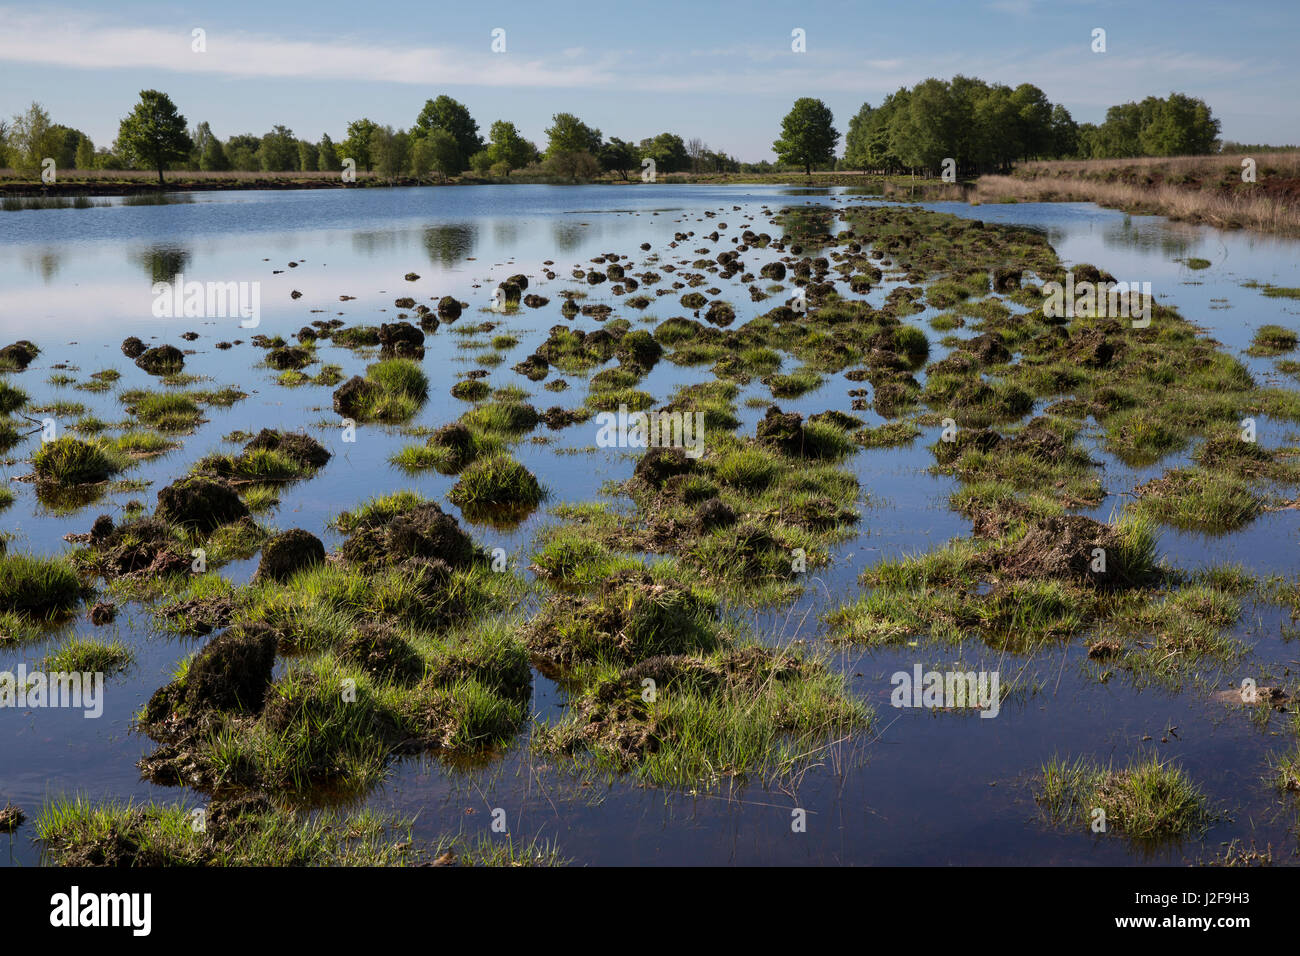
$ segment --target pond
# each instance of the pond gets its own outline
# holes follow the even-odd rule
[[[448,390],[491,350],[490,384],[525,387],[538,407],[582,404],[587,375],[565,375],[573,388],[551,396],[513,370],[561,323],[591,331],[601,324],[590,316],[562,317],[560,290],[577,289],[639,328],[684,312],[673,294],[638,312],[604,284],[587,286],[569,275],[606,253],[690,264],[701,247],[724,252],[745,229],[780,235],[772,214],[786,207],[842,209],[884,202],[846,189],[634,184],[627,186],[507,186],[196,193],[162,204],[0,213],[0,344],[28,338],[42,349],[29,369],[7,376],[62,433],[88,415],[113,424],[124,418],[120,392],[158,384],[119,350],[127,336],[186,349],[185,371],[205,377],[199,388],[237,387],[249,396],[226,407],[204,406],[202,420],[174,449],[131,467],[126,484],[79,508],[49,504],[26,482],[38,435],[8,451],[2,471],[16,500],[0,514],[9,549],[58,555],[102,513],[119,520],[132,498],[146,503],[203,455],[233,449],[223,436],[267,428],[308,431],[334,456],[314,477],[285,486],[258,520],[276,529],[305,528],[334,550],[344,540],[329,521],[373,496],[411,488],[461,517],[447,498],[456,476],[403,471],[389,460],[413,441],[408,428],[444,426],[470,407]],[[824,651],[878,716],[870,731],[835,741],[792,778],[666,791],[625,776],[592,781],[530,748],[530,724],[505,751],[465,764],[426,754],[395,761],[380,783],[345,803],[414,817],[417,839],[488,833],[496,808],[504,808],[512,838],[549,843],[581,864],[1045,864],[1183,863],[1213,859],[1229,841],[1272,847],[1275,859],[1294,860],[1298,845],[1295,801],[1280,799],[1270,780],[1270,759],[1296,744],[1279,720],[1265,727],[1196,686],[1174,688],[1090,676],[1082,641],[1062,642],[1026,655],[963,647],[964,666],[1017,674],[1019,691],[1003,701],[997,720],[890,707],[891,673],[941,665],[948,655],[923,643],[875,648],[826,643],[822,615],[858,595],[863,569],[970,534],[970,523],[948,505],[957,481],[930,471],[941,426],[928,424],[910,447],[863,449],[844,462],[859,482],[861,519],[792,604],[742,611],[765,644],[805,640]],[[1300,303],[1244,284],[1300,287],[1300,242],[1132,216],[1086,204],[920,204],[928,210],[1041,231],[1065,264],[1091,263],[1123,280],[1149,282],[1157,301],[1172,306],[1246,364],[1257,380],[1288,387],[1271,360],[1246,355],[1256,329],[1268,323],[1300,330]],[[0,672],[33,667],[71,633],[118,637],[136,653],[130,669],[109,679],[99,720],[71,710],[0,710],[0,798],[35,814],[50,798],[66,795],[202,806],[206,795],[144,782],[135,764],[156,745],[132,726],[139,711],[204,639],[164,631],[144,605],[123,601],[113,624],[96,629],[82,618],[34,642],[0,645]],[[406,427],[361,423],[350,441],[331,405],[332,386],[283,384],[249,340],[254,333],[288,340],[313,320],[340,318],[349,325],[396,321],[398,297],[434,306],[445,295],[469,303],[460,326],[488,320],[518,341],[495,348],[447,323],[427,336],[423,361],[430,396]],[[1201,836],[1152,848],[1046,823],[1031,785],[1051,757],[1095,756],[1104,763],[1152,753],[1177,762],[1227,814]],[[461,520],[482,547],[502,551],[522,576],[556,504],[619,499],[611,486],[630,477],[638,452],[598,446],[595,419],[524,439],[511,450],[550,493],[544,505],[514,526]],[[1160,530],[1159,552],[1180,569],[1238,563],[1257,575],[1295,576],[1300,567],[1300,509],[1272,511],[1228,535]],[[257,327],[240,327],[240,318],[155,318],[155,287],[179,273],[188,281],[261,284]],[[1285,609],[1251,604],[1233,630],[1252,653],[1213,682],[1218,690],[1298,661],[1295,633]],[[850,409],[849,382],[830,374],[819,388],[777,401],[756,377],[736,395],[737,434],[752,435],[769,401],[801,414]],[[1087,451],[1103,465],[1104,500],[1080,511],[1106,522],[1147,479],[1188,459],[1182,452],[1153,466],[1131,467],[1086,439]],[[709,368],[660,362],[636,385],[663,401],[680,385],[711,380]],[[498,283],[520,272],[548,305],[503,314],[488,310]],[[567,709],[564,689],[536,670],[529,708],[535,721],[556,721]],[[12,837],[0,835],[0,864],[32,865],[42,858],[30,821]],[[785,300],[752,302],[739,278],[714,278],[742,324]],[[320,357],[347,377],[362,373],[375,355],[321,342]],[[1297,443],[1294,424],[1260,418],[1261,440],[1271,447]],[[904,320],[930,332],[932,362],[947,354],[926,322],[941,310],[928,308]],[[238,585],[251,579],[255,557],[226,564],[220,572]],[[889,275],[862,298],[878,307],[905,278]],[[103,368],[123,373],[110,389],[75,388]],[[744,255],[747,271],[781,257],[776,250],[753,248]],[[874,427],[886,420],[860,408],[852,412]],[[796,809],[806,810],[806,827],[790,826]]]

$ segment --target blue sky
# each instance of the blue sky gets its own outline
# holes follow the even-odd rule
[[[468,104],[484,133],[494,119],[507,118],[542,147],[552,113],[571,111],[609,135],[632,140],[670,130],[749,160],[769,158],[780,119],[797,96],[819,96],[833,109],[840,132],[864,100],[876,105],[887,92],[932,76],[970,75],[1008,84],[1034,82],[1081,121],[1099,121],[1110,104],[1176,90],[1206,99],[1222,122],[1224,139],[1278,144],[1300,142],[1300,88],[1295,61],[1300,39],[1300,4],[1292,0],[1254,0],[1244,3],[1035,0],[765,2],[710,3],[657,0],[594,3],[284,2],[154,3],[10,3],[0,0],[0,116],[10,116],[38,99],[58,122],[84,130],[100,145],[108,145],[141,88],[160,88],[171,95],[192,125],[206,119],[219,136],[264,131],[281,122],[305,138],[340,137],[348,120],[363,116],[398,127],[410,126],[424,101],[444,92]],[[1091,33],[1096,26],[1107,30],[1107,53],[1091,52]],[[791,52],[791,30],[805,30],[807,53]],[[505,53],[491,52],[493,29],[505,29]],[[191,50],[195,27],[206,31],[206,53]]]

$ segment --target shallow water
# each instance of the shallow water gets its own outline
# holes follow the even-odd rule
[[[723,250],[745,229],[780,234],[761,210],[806,203],[839,207],[873,201],[841,189],[637,185],[619,187],[483,187],[199,193],[178,204],[0,213],[0,343],[30,338],[44,350],[28,370],[8,377],[39,405],[62,398],[111,423],[124,418],[116,391],[157,384],[118,351],[128,334],[193,350],[184,370],[212,378],[198,387],[241,386],[250,397],[228,409],[214,408],[181,448],[130,470],[153,487],[110,495],[69,516],[48,512],[22,482],[36,438],[12,449],[2,471],[17,499],[0,517],[12,548],[56,554],[100,512],[117,516],[132,497],[146,501],[234,430],[306,428],[336,455],[320,473],[285,490],[267,525],[307,528],[335,547],[327,520],[375,494],[411,487],[441,502],[455,479],[430,472],[408,477],[387,459],[410,441],[396,428],[362,425],[354,445],[342,442],[328,387],[283,388],[246,339],[254,332],[288,337],[313,319],[338,317],[353,325],[393,321],[399,295],[427,303],[447,293],[471,304],[460,324],[478,322],[498,280],[521,271],[550,305],[505,317],[501,329],[522,339],[487,380],[526,387],[538,406],[580,404],[583,381],[554,396],[510,370],[557,324],[570,269],[606,251],[643,259],[642,241],[667,261],[694,260],[697,246]],[[873,733],[832,746],[817,765],[783,788],[737,783],[720,793],[670,793],[620,782],[587,786],[529,752],[526,730],[508,752],[479,770],[454,770],[432,757],[403,761],[364,802],[417,817],[417,837],[487,833],[493,807],[505,808],[512,836],[552,841],[566,857],[582,863],[1098,863],[1183,862],[1212,858],[1228,840],[1272,846],[1276,862],[1294,861],[1298,848],[1295,803],[1280,801],[1266,779],[1269,756],[1295,744],[1278,719],[1263,729],[1199,691],[1136,690],[1122,675],[1103,685],[1086,674],[1084,648],[1077,642],[1027,658],[1002,658],[983,646],[962,648],[965,669],[1023,672],[1034,690],[1006,701],[997,720],[890,708],[891,672],[952,662],[939,648],[843,649],[834,654],[880,717]],[[1271,361],[1241,355],[1260,324],[1300,328],[1300,302],[1265,297],[1243,281],[1300,287],[1300,242],[1212,230],[1074,204],[972,206],[936,202],[926,207],[967,217],[1041,228],[1066,263],[1090,262],[1125,280],[1150,281],[1154,294],[1239,354],[1260,381],[1277,380]],[[130,729],[133,715],[202,639],[167,636],[138,605],[123,605],[109,628],[136,650],[137,663],[108,683],[104,718],[90,721],[73,712],[0,710],[0,797],[33,812],[59,794],[202,803],[201,795],[141,782],[134,764],[153,744]],[[863,450],[847,462],[861,481],[863,520],[794,607],[753,614],[756,634],[774,643],[819,636],[818,615],[856,594],[863,567],[969,533],[969,524],[947,508],[953,481],[930,475],[932,429],[906,449]],[[1049,757],[1091,755],[1120,764],[1152,751],[1177,759],[1229,815],[1201,839],[1146,852],[1122,840],[1048,828],[1041,820],[1027,783]],[[551,490],[550,504],[598,499],[603,484],[629,477],[633,460],[615,449],[563,454],[595,445],[595,420],[518,444],[514,453]],[[1266,514],[1238,533],[1215,538],[1164,531],[1161,550],[1179,567],[1238,562],[1259,573],[1296,574],[1300,510]],[[235,320],[154,319],[151,285],[179,270],[191,281],[261,281],[262,324],[246,331]],[[440,426],[465,410],[447,390],[474,362],[445,324],[425,342],[431,396],[412,425]],[[1266,662],[1297,663],[1300,653],[1277,609],[1247,607],[1239,633],[1256,654],[1217,683],[1225,689]],[[1120,509],[1123,494],[1167,466],[1130,470],[1095,448],[1109,497],[1089,514],[1104,519]],[[549,520],[544,508],[510,533],[470,524],[481,545],[504,548],[523,569],[535,534]],[[94,394],[47,384],[54,363],[68,363],[79,380],[109,366],[124,372],[112,391]],[[830,375],[823,387],[780,406],[805,413],[849,408],[846,381]],[[0,672],[37,663],[67,633],[92,629],[83,620],[42,642],[0,650]],[[708,370],[661,363],[638,386],[662,399],[679,383],[707,380]],[[35,863],[40,853],[30,821],[11,838],[0,836],[0,863]],[[541,720],[561,713],[563,693],[539,675],[531,705]],[[723,289],[741,323],[780,302],[751,303],[742,287]],[[371,360],[322,341],[321,358],[356,374]],[[736,399],[745,434],[762,415],[743,400],[770,393],[756,381]],[[1294,426],[1260,420],[1260,441],[1269,446],[1295,441]],[[582,289],[636,324],[641,315],[620,305],[607,284]],[[644,310],[661,320],[683,312],[673,295]],[[257,560],[227,564],[222,574],[239,583],[251,576]],[[794,807],[808,810],[807,833],[790,832]],[[744,259],[752,270],[780,253],[751,250]],[[1175,259],[1209,258],[1212,268],[1192,272]],[[935,339],[927,312],[908,318]],[[893,285],[886,281],[866,297],[878,305]],[[668,250],[675,231],[697,235]],[[221,352],[213,344],[238,338],[246,343]],[[541,275],[544,260],[554,260],[555,281]],[[598,323],[580,316],[571,324],[591,331]]]

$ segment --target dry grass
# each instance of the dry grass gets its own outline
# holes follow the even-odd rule
[[[1293,181],[1300,177],[1300,151],[1255,154],[1257,183],[1251,184],[1241,182],[1243,155],[1035,162],[1022,165],[1010,176],[982,176],[976,183],[972,199],[984,202],[1017,201],[1088,201],[1131,212],[1157,214],[1176,219],[1230,228],[1249,228],[1280,234],[1300,234],[1300,187]]]

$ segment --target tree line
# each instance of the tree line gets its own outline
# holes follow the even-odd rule
[[[947,81],[931,78],[888,95],[876,108],[866,102],[849,121],[842,158],[836,160],[835,147],[839,137],[828,108],[818,99],[800,98],[782,123],[782,133],[773,146],[781,162],[810,169],[829,167],[887,173],[937,170],[949,158],[963,175],[1008,170],[1015,162],[1042,159],[1191,155],[1218,152],[1220,124],[1205,101],[1175,92],[1164,98],[1153,97],[1109,107],[1103,124],[1076,123],[1065,105],[1051,103],[1043,91],[1029,82],[1012,87],[958,75]]]
[[[478,176],[509,177],[515,170],[528,169],[539,174],[577,180],[608,173],[626,179],[641,172],[645,160],[652,160],[656,172],[737,172],[742,168],[738,160],[699,141],[667,132],[635,142],[605,136],[570,112],[553,115],[544,150],[522,136],[513,121],[497,120],[490,125],[485,139],[467,106],[444,94],[427,101],[409,128],[395,128],[364,117],[351,121],[338,142],[325,133],[316,141],[298,136],[287,126],[277,125],[264,134],[240,133],[221,139],[205,121],[191,128],[167,94],[146,89],[129,115],[122,120],[112,146],[97,148],[85,133],[53,123],[48,112],[37,102],[10,122],[0,121],[0,165],[32,175],[46,157],[53,157],[59,169],[129,169],[182,170],[257,172],[337,172],[350,158],[358,169],[389,179],[436,176],[444,180],[471,170]]]
[[[1033,159],[1106,158],[1207,154],[1218,150],[1220,124],[1204,101],[1179,93],[1111,106],[1102,124],[1076,123],[1063,105],[1051,103],[1041,89],[1027,82],[1014,88],[958,75],[947,81],[931,78],[886,96],[877,107],[865,102],[849,121],[842,155],[832,112],[821,100],[805,97],[795,101],[773,146],[779,162],[745,163],[700,141],[666,132],[635,142],[609,137],[570,112],[553,114],[544,149],[522,136],[513,121],[495,120],[484,135],[466,105],[444,94],[427,101],[408,129],[382,125],[366,117],[351,121],[337,143],[327,133],[315,141],[297,136],[288,126],[277,125],[264,134],[242,133],[221,140],[205,121],[191,129],[167,94],[148,89],[121,124],[112,146],[97,148],[85,133],[56,123],[38,102],[10,122],[0,121],[0,165],[31,175],[50,157],[60,169],[125,169],[184,170],[259,172],[336,172],[350,159],[356,167],[389,180],[435,176],[444,180],[467,172],[504,179],[518,170],[575,181],[606,174],[629,180],[652,162],[655,172],[763,172],[785,168],[858,170],[882,173],[935,172],[950,158],[962,175],[1008,170],[1014,163]]]

